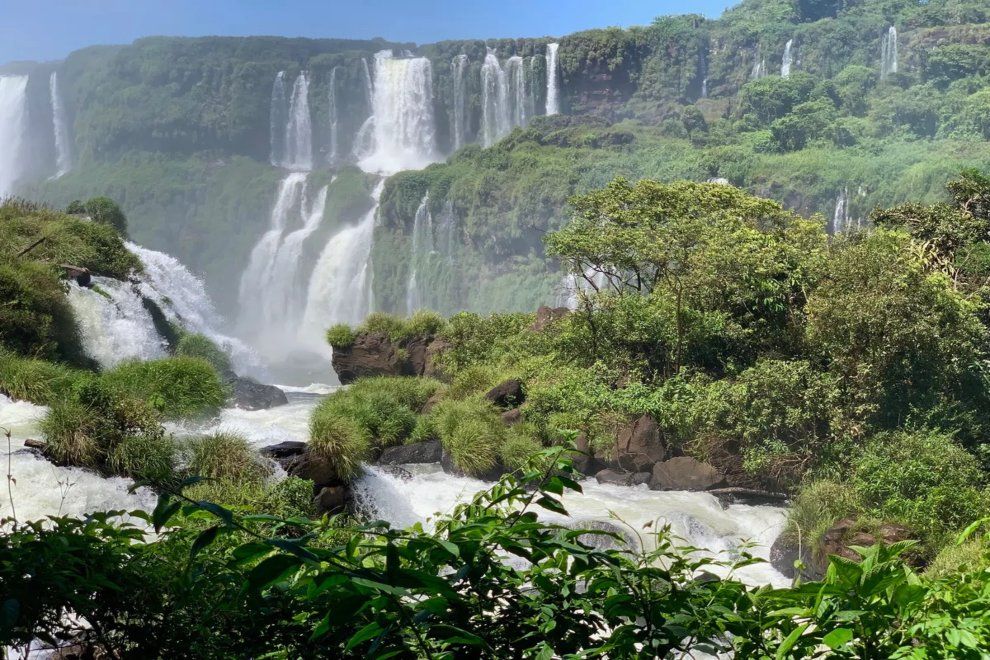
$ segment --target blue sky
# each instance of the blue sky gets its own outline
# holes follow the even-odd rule
[[[648,23],[655,16],[674,13],[701,13],[716,18],[733,0],[486,0],[195,0],[0,0],[0,61],[60,59],[73,50],[92,44],[128,43],[138,37],[152,35],[261,35],[362,38],[381,36],[392,40],[424,43],[443,39],[559,35],[591,27],[638,25]]]

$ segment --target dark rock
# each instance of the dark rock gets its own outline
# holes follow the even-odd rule
[[[286,441],[267,446],[261,449],[259,453],[276,461],[286,470],[295,458],[305,452],[307,443],[299,441]]]
[[[651,476],[649,472],[622,472],[611,469],[605,469],[598,472],[595,477],[598,483],[622,486],[634,486],[648,483]]]
[[[523,403],[525,398],[523,383],[516,379],[509,379],[496,386],[483,396],[495,406],[506,409],[517,407]]]
[[[24,439],[24,447],[29,448],[43,450],[47,447],[46,442],[32,438]]]
[[[484,481],[492,482],[497,481],[508,471],[506,467],[500,464],[497,464],[489,470],[480,474],[468,474],[456,466],[451,456],[447,451],[443,451],[440,462],[442,468],[446,473],[458,476],[469,476]]]
[[[357,335],[352,345],[345,348],[340,347],[333,350],[332,365],[342,384],[349,384],[362,377],[386,375],[392,376],[403,375],[413,375],[399,346],[382,334],[376,333],[362,333]]]
[[[342,481],[328,461],[307,450],[291,459],[286,469],[289,475],[312,481],[318,491],[321,487],[342,485]]]
[[[845,518],[836,522],[824,535],[822,539],[820,556],[825,557],[835,555],[859,561],[860,557],[850,546],[870,546],[882,541],[888,545],[894,543],[915,538],[912,532],[906,527],[893,523],[883,523],[871,531],[867,531],[858,527],[856,519]]]
[[[439,365],[438,360],[440,355],[446,350],[450,348],[449,342],[439,338],[435,338],[427,344],[424,368],[421,375],[431,377],[443,377],[442,370]]]
[[[536,319],[530,329],[535,332],[541,332],[556,321],[565,317],[571,313],[571,310],[566,307],[557,307],[553,308],[546,306],[540,306],[536,313]]]
[[[503,413],[502,412],[501,419],[506,426],[514,426],[522,421],[522,411],[518,408],[514,408]]]
[[[413,479],[413,474],[408,470],[398,465],[380,465],[379,468],[384,473],[389,474],[404,481],[409,481]]]
[[[267,409],[287,404],[288,400],[284,392],[277,387],[260,383],[252,379],[235,376],[229,383],[232,391],[231,402],[236,407],[247,410],[258,410]]]
[[[75,280],[81,287],[89,287],[92,283],[92,277],[90,271],[86,268],[68,264],[60,264],[60,266],[65,272],[67,277]]]
[[[738,502],[750,505],[761,505],[782,506],[788,499],[788,494],[741,487],[726,487],[712,489],[707,492],[718,498],[723,505],[733,504]]]
[[[725,482],[724,475],[710,465],[686,456],[680,456],[658,463],[654,465],[650,488],[654,490],[670,490],[703,491],[722,486]]]
[[[616,460],[620,468],[631,472],[650,471],[654,464],[665,459],[667,455],[667,450],[661,439],[658,427],[654,419],[648,415],[643,415],[621,428],[616,436],[615,451]]]
[[[404,348],[407,356],[406,360],[408,364],[407,366],[412,375],[423,375],[426,371],[428,356],[428,347],[432,338],[428,337],[416,337],[405,343]]]
[[[442,455],[442,448],[438,440],[428,441],[385,448],[378,460],[379,464],[391,465],[433,463],[440,462]]]
[[[344,510],[351,499],[351,494],[350,490],[347,486],[339,485],[337,486],[330,486],[320,489],[314,499],[314,504],[318,514],[333,514],[342,512]]]
[[[575,468],[584,475],[592,475],[605,467],[592,453],[586,434],[582,432],[577,437],[575,441],[575,447],[576,451],[573,455],[572,462]]]

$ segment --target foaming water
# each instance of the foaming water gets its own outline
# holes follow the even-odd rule
[[[40,438],[39,423],[47,411],[46,407],[11,399],[0,394],[0,427],[11,431],[10,473],[15,481],[10,484],[13,497],[13,505],[5,483],[0,490],[0,520],[15,514],[19,522],[38,520],[50,516],[65,515],[80,516],[91,512],[115,510],[152,510],[156,500],[154,493],[144,487],[129,493],[132,481],[122,478],[104,478],[92,472],[80,469],[55,466],[32,450],[23,448],[25,438]],[[5,474],[7,469],[6,444],[0,450]]]
[[[630,487],[603,485],[589,479],[582,482],[583,493],[566,493],[562,500],[570,514],[569,518],[541,511],[540,515],[545,520],[572,525],[579,521],[586,524],[612,523],[632,535],[641,537],[643,545],[649,549],[652,541],[648,531],[669,523],[673,534],[686,545],[716,553],[723,561],[738,557],[746,541],[753,544],[749,552],[765,559],[769,557],[769,548],[782,529],[787,515],[783,509],[765,506],[732,505],[724,509],[716,498],[706,493],[674,491],[653,491],[644,486]],[[446,474],[436,465],[403,465],[413,475],[412,479],[405,479],[374,466],[367,467],[365,474],[354,485],[355,501],[364,514],[403,527],[422,521],[429,528],[437,513],[449,513],[457,504],[467,501],[476,493],[489,487],[487,483],[474,479]],[[749,583],[785,585],[788,581],[767,563],[741,569],[736,575]]]
[[[158,334],[151,317],[144,305],[139,294],[131,284],[110,278],[93,277],[94,288],[83,288],[74,283],[69,284],[68,299],[78,322],[83,350],[103,367],[111,367],[127,359],[149,360],[164,357],[166,353],[165,341]]]

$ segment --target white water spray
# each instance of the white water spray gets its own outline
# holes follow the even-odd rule
[[[547,79],[546,102],[546,115],[552,115],[559,114],[560,108],[558,75],[558,55],[559,43],[549,43],[546,48]]]
[[[793,64],[793,39],[789,39],[786,43],[782,59],[782,62],[780,71],[782,78],[789,78]]]
[[[339,121],[336,94],[336,82],[338,67],[335,66],[331,71],[329,82],[329,96],[328,100],[329,108],[330,148],[328,159],[330,164],[334,164],[337,160],[339,156]]]
[[[511,117],[509,105],[509,87],[508,78],[499,61],[493,49],[489,48],[481,70],[482,96],[482,141],[484,148],[492,145],[511,130]]]
[[[466,54],[460,54],[452,60],[453,83],[452,134],[454,151],[458,150],[466,144],[466,100],[467,96],[465,75],[468,64],[468,58]]]
[[[24,138],[27,132],[26,90],[29,76],[0,76],[0,196],[11,195],[24,170]]]
[[[511,121],[513,126],[525,126],[530,118],[527,112],[527,83],[526,70],[522,57],[514,56],[508,59],[506,63],[506,71],[510,92],[509,102],[510,100]]]
[[[58,73],[53,71],[50,76],[49,81],[50,104],[52,109],[52,119],[55,151],[56,157],[56,171],[54,178],[59,178],[71,170],[72,162],[71,139],[65,110],[58,80]]]
[[[406,302],[407,314],[411,315],[424,306],[422,287],[418,282],[418,273],[425,261],[433,251],[433,226],[432,215],[429,208],[429,196],[427,192],[423,198],[415,214],[410,259],[410,277],[407,285]]]
[[[294,83],[289,107],[288,118],[285,128],[285,155],[281,165],[287,169],[308,171],[312,169],[312,127],[308,96],[309,84],[307,72],[303,71],[297,77]]]
[[[880,76],[883,81],[891,74],[897,73],[898,69],[898,37],[896,27],[891,25],[882,39],[881,46]]]

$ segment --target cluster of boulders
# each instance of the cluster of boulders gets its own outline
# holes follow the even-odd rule
[[[312,481],[314,485],[314,504],[318,513],[337,513],[346,509],[351,501],[351,491],[349,485],[338,477],[337,472],[330,463],[315,453],[308,451],[307,443],[299,441],[285,441],[280,443],[263,448],[261,453],[279,463],[289,475]]]
[[[363,377],[384,375],[397,376],[434,376],[437,372],[435,358],[446,346],[446,342],[433,336],[415,337],[400,341],[394,341],[383,333],[374,333],[362,332],[357,335],[351,345],[345,347],[335,346],[332,357],[332,365],[342,384],[349,384]]]

